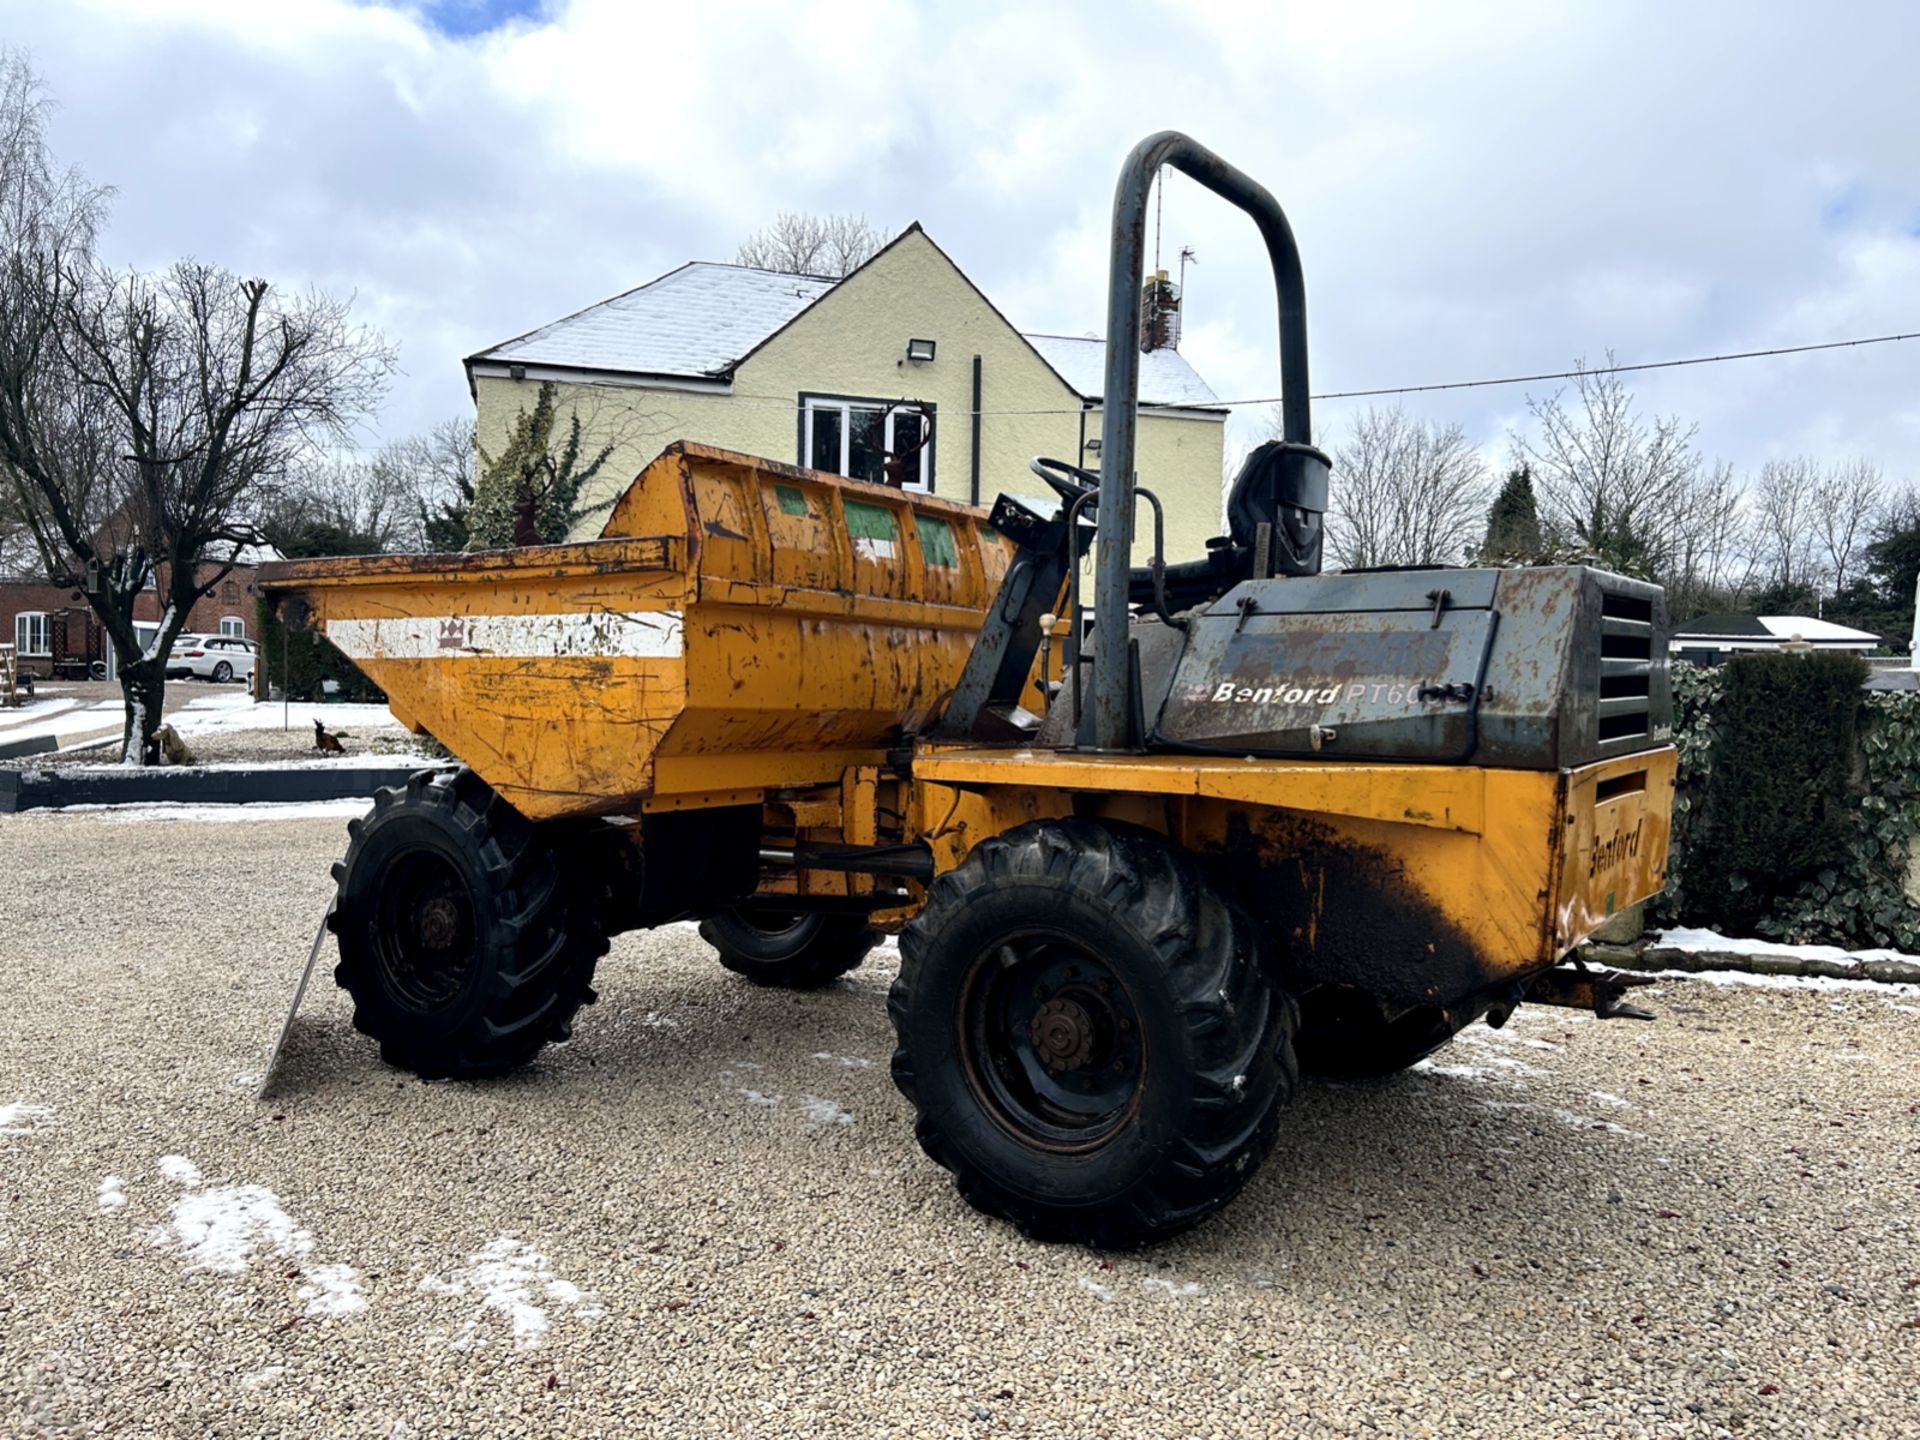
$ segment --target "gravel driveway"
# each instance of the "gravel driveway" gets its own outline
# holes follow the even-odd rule
[[[252,1091],[346,839],[340,820],[211,824],[29,814],[0,822],[0,1433],[266,1436],[745,1435],[1920,1435],[1920,997],[1889,991],[1663,985],[1655,1026],[1524,1009],[1503,1033],[1476,1029],[1422,1070],[1379,1085],[1307,1087],[1271,1162],[1233,1207],[1193,1235],[1139,1256],[1037,1246],[971,1212],[912,1143],[907,1109],[887,1078],[889,949],[839,987],[812,996],[759,991],[723,972],[690,926],[619,939],[574,1042],[502,1083],[427,1085],[383,1067],[322,972],[276,1098],[256,1105]]]

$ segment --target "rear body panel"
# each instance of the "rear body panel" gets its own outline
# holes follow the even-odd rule
[[[915,763],[915,818],[933,845],[937,869],[951,869],[981,839],[1027,819],[1074,814],[1103,816],[1158,829],[1203,855],[1265,923],[1290,988],[1306,993],[1321,985],[1350,985],[1378,998],[1390,1015],[1425,1006],[1451,1007],[1552,966],[1611,913],[1657,893],[1663,885],[1675,751],[1665,748],[1563,772],[1164,756],[1070,756],[957,747],[926,752]]]

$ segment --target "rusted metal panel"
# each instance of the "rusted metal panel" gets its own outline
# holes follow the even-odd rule
[[[276,602],[297,598],[320,628],[386,691],[398,716],[437,738],[530,817],[633,812],[780,785],[838,784],[848,767],[876,764],[903,729],[922,724],[956,680],[1008,560],[1007,548],[976,509],[692,445],[672,446],[634,482],[597,541],[454,556],[392,556],[288,562],[261,571],[261,589]]]
[[[1222,614],[1219,606],[1193,624],[1155,738],[1175,746],[1246,754],[1441,761],[1470,759],[1475,747],[1474,711],[1496,617],[1486,609],[1312,613],[1267,613],[1260,605],[1270,592],[1313,582],[1279,581],[1245,585],[1228,598],[1238,605]]]
[[[1429,766],[1264,761],[1186,756],[1080,756],[957,748],[931,748],[915,760],[915,783],[953,797],[917,808],[941,870],[957,865],[974,843],[1026,812],[1093,814],[1159,829],[1206,857],[1262,920],[1288,984],[1303,991],[1337,984],[1378,999],[1388,1017],[1428,1006],[1453,1011],[1485,1005],[1556,962],[1604,920],[1607,896],[1618,909],[1657,893],[1663,880],[1674,751],[1666,749],[1564,772]]]

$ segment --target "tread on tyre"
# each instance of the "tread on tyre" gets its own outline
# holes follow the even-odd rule
[[[590,979],[607,945],[601,918],[605,897],[580,881],[536,827],[469,771],[416,773],[404,786],[378,791],[371,812],[351,823],[348,854],[333,867],[338,899],[328,922],[339,942],[335,981],[354,997],[354,1026],[379,1042],[384,1061],[427,1078],[473,1078],[504,1073],[526,1062],[544,1045],[569,1038],[575,1012],[595,998]]]
[[[774,912],[755,907],[734,906],[700,922],[700,934],[718,951],[723,967],[761,986],[795,989],[817,989],[858,967],[882,937],[865,916],[814,912]]]
[[[951,1172],[969,1204],[1010,1221],[1029,1237],[1119,1248],[1141,1245],[1186,1229],[1231,1200],[1271,1150],[1297,1077],[1291,1041],[1298,1010],[1260,964],[1252,920],[1214,887],[1193,858],[1144,828],[1072,819],[1033,822],[986,841],[930,887],[927,904],[902,935],[902,966],[888,1003],[899,1041],[892,1063],[895,1082],[918,1112],[917,1137],[928,1155]]]

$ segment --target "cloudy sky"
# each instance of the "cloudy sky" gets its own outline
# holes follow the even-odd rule
[[[641,0],[0,0],[0,39],[28,48],[61,103],[53,134],[63,157],[120,190],[105,248],[120,263],[154,267],[188,253],[273,279],[354,292],[361,313],[401,345],[403,371],[368,443],[420,429],[467,406],[459,357],[695,258],[730,259],[739,240],[779,209],[858,211],[890,230],[917,218],[1019,326],[1085,334],[1102,324],[1108,213],[1118,160],[1146,132],[1183,128],[1265,182],[1287,207],[1306,260],[1315,389],[1340,390],[1559,369],[1582,357],[1639,361],[1920,330],[1920,122],[1914,102],[1920,6],[1885,4],[1149,4],[656,4]],[[1697,419],[1704,452],[1749,468],[1774,455],[1867,455],[1920,482],[1920,341],[1636,377],[1644,406]],[[1277,386],[1270,286],[1251,226],[1179,176],[1165,192],[1166,254],[1193,246],[1185,352],[1223,398],[1272,395]],[[1413,413],[1461,423],[1491,450],[1526,413],[1522,386],[1408,399]],[[1315,412],[1323,438],[1347,412],[1330,402]],[[1234,426],[1243,440],[1265,419],[1254,406]]]

